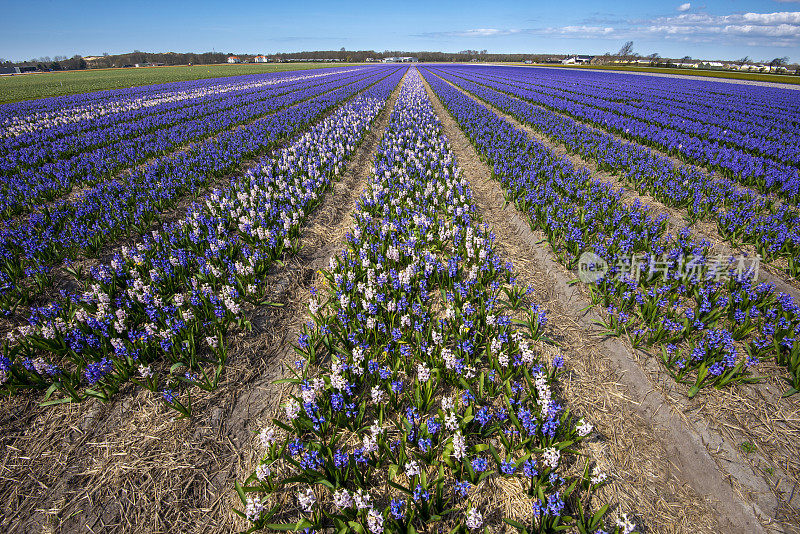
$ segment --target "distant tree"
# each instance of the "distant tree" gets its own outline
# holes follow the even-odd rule
[[[658,53],[653,53],[647,56],[647,57],[650,61],[650,66],[655,66],[658,62],[659,57],[660,59],[660,54]]]
[[[627,41],[620,49],[617,55],[622,59],[628,59],[632,55],[633,49],[633,41]]]
[[[65,62],[65,66],[67,70],[79,70],[87,68],[86,61],[79,55],[77,54]]]
[[[771,70],[779,68],[777,67],[782,67],[786,65],[787,64],[789,60],[788,56],[783,56],[785,57],[780,57],[772,59],[769,63],[770,69]]]
[[[741,58],[734,61],[734,63],[740,67],[744,65],[745,64],[750,63],[751,60],[750,60],[749,56],[745,56]]]

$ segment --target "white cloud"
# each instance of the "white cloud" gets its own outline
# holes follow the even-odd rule
[[[455,31],[433,32],[418,34],[423,37],[433,38],[446,37],[444,38],[461,37],[472,37],[476,38],[489,37],[493,37],[511,35],[523,32],[525,30],[515,29],[480,28],[475,29],[459,30]]]
[[[582,25],[578,26],[565,26],[557,28],[548,28],[546,33],[553,33],[563,35],[570,35],[599,36],[608,35],[614,32],[614,28],[610,27],[591,26]]]
[[[715,43],[726,46],[734,45],[792,47],[800,47],[800,11],[784,11],[771,13],[738,13],[723,15],[684,12],[673,15],[643,20],[617,20],[610,25],[598,24],[583,24],[521,29],[485,28],[426,33],[418,36],[428,38],[489,38],[516,35],[535,35],[569,39],[636,40],[673,40],[688,43]],[[679,11],[689,3],[679,6]]]
[[[631,30],[645,35],[656,36],[661,35],[667,38],[679,35],[706,40],[710,37],[728,38],[732,36],[745,36],[765,39],[778,37],[796,40],[800,46],[800,12],[777,12],[773,13],[747,13],[716,16],[703,13],[682,14],[674,16],[656,18],[651,21],[640,21],[632,23]]]
[[[691,7],[691,3],[687,3],[689,2],[681,4],[677,7],[677,11],[682,12],[688,11]]]

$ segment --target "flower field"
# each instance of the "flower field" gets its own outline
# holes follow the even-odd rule
[[[2,440],[0,529],[14,533],[45,529],[127,531],[158,515],[158,525],[142,531],[437,532],[800,532],[800,462],[792,451],[800,428],[800,223],[800,94],[791,90],[597,72],[466,65],[375,65],[303,70],[164,84],[0,105],[0,293]],[[167,443],[193,451],[171,468]],[[230,460],[208,462],[204,451],[224,449]],[[122,465],[144,443],[140,468]],[[163,477],[167,496],[146,494]]]

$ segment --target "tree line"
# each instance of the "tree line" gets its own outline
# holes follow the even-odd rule
[[[196,53],[178,53],[174,52],[158,53],[145,52],[135,50],[129,53],[112,55],[107,53],[87,59],[79,55],[75,55],[69,58],[65,56],[42,57],[20,62],[3,61],[0,57],[0,66],[32,66],[42,71],[55,70],[77,70],[91,68],[113,68],[147,64],[164,65],[203,65],[225,63],[230,55],[237,55],[241,61],[253,61],[257,54],[212,52]],[[455,52],[383,50],[382,52],[373,50],[364,50],[352,51],[341,48],[337,50],[307,51],[288,53],[284,52],[260,54],[275,62],[309,59],[314,60],[333,59],[344,62],[364,62],[369,59],[378,61],[386,57],[409,56],[415,57],[424,62],[516,62],[529,61],[536,62],[559,61],[569,56],[564,54],[503,54],[491,53],[486,50],[464,50]],[[652,66],[674,66],[674,61],[689,62],[692,58],[688,56],[678,59],[662,58],[657,52],[644,57],[633,50],[633,41],[627,41],[616,54],[608,53],[594,57],[592,63],[601,64],[617,60],[630,61],[645,58],[649,59]],[[787,66],[788,58],[784,57],[762,62],[773,67]],[[748,56],[732,63],[740,65],[752,62]]]
[[[530,60],[537,61],[544,61],[548,59],[560,59],[566,57],[562,54],[498,54],[490,53],[485,50],[466,50],[450,53],[446,52],[424,51],[420,52],[393,50],[376,51],[368,50],[350,51],[343,48],[337,50],[332,50],[254,54],[213,52],[197,53],[178,53],[172,52],[160,53],[144,52],[137,50],[123,54],[111,54],[105,53],[101,56],[88,56],[89,60],[79,55],[75,55],[70,58],[63,56],[33,58],[25,61],[13,62],[0,59],[0,66],[33,66],[43,71],[58,70],[74,70],[98,68],[113,68],[146,64],[167,65],[203,65],[225,63],[230,55],[237,56],[242,61],[253,61],[256,55],[262,55],[275,62],[303,59],[334,59],[344,62],[364,62],[368,59],[379,60],[386,57],[411,56],[425,62],[461,62],[480,61],[501,62]]]

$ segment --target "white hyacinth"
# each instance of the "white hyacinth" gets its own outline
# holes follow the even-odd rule
[[[466,520],[465,525],[470,529],[476,529],[480,528],[483,524],[483,518],[481,513],[475,508],[472,508],[466,512]]]
[[[384,532],[383,523],[383,517],[381,513],[373,509],[371,509],[368,514],[368,518],[367,521],[369,530],[373,534],[380,534]]]
[[[271,473],[270,467],[266,464],[259,464],[256,469],[256,476],[260,482],[266,482],[268,478]]]
[[[466,451],[465,440],[462,434],[459,429],[453,436],[453,455],[455,459],[460,460],[466,457]]]
[[[292,399],[285,406],[285,411],[286,415],[289,420],[293,420],[297,418],[299,414],[300,410],[300,405],[296,400]]]
[[[593,429],[593,425],[581,419],[578,424],[576,428],[577,432],[578,432],[579,436],[584,437],[590,433]]]
[[[420,363],[417,367],[418,378],[420,382],[427,382],[430,378],[430,369],[424,363]]]
[[[544,449],[543,457],[544,463],[552,469],[555,469],[558,465],[560,458],[560,451],[552,447]]]
[[[379,386],[374,386],[371,390],[371,396],[373,404],[380,404],[383,400],[385,395],[383,390],[381,390]]]
[[[636,526],[628,517],[626,513],[625,513],[616,521],[616,525],[621,529],[621,534],[630,534],[636,530]]]
[[[264,448],[269,448],[270,445],[275,442],[275,428],[271,426],[267,426],[262,429],[258,436],[260,442]]]
[[[260,500],[258,500],[252,497],[248,497],[245,512],[247,519],[253,522],[259,519],[264,509],[264,507]]]
[[[349,491],[343,488],[335,492],[333,496],[334,505],[337,509],[342,510],[353,506],[353,499]]]
[[[406,475],[410,478],[420,473],[419,463],[415,460],[411,460],[410,462],[406,463],[405,469]]]
[[[599,484],[603,482],[607,479],[607,475],[601,471],[598,466],[594,466],[591,476],[590,480],[593,485]]]
[[[371,497],[368,492],[359,489],[357,493],[353,494],[353,498],[355,502],[356,506],[359,510],[367,509],[371,509],[372,507]]]
[[[307,488],[306,490],[298,493],[298,501],[302,510],[305,512],[311,512],[311,509],[316,501],[316,497],[312,488]]]

